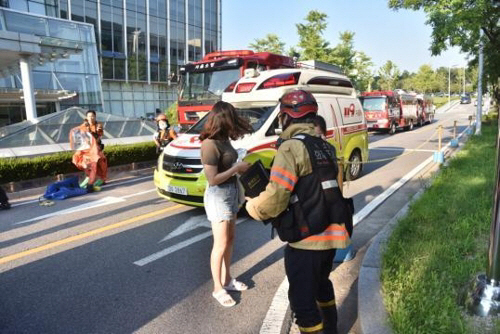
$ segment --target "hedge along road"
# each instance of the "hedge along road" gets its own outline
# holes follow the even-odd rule
[[[270,228],[248,219],[241,219],[237,227],[232,269],[234,275],[251,285],[251,290],[233,296],[238,300],[238,305],[231,309],[222,309],[211,297],[212,286],[209,265],[209,256],[212,242],[209,225],[202,209],[195,209],[166,202],[153,192],[151,180],[139,180],[118,186],[109,187],[101,192],[58,202],[52,207],[41,207],[32,202],[0,213],[0,291],[2,295],[0,332],[132,332],[151,333],[155,332],[204,333],[255,333],[259,332],[275,293],[283,280],[282,244],[278,239],[270,240]],[[365,165],[362,179],[348,183],[347,194],[354,197],[358,210],[431,155],[436,143],[430,142],[413,154],[390,161]],[[370,136],[371,159],[402,155],[403,149],[414,148],[427,139],[436,127],[435,123],[409,133],[398,133],[393,136],[375,134]],[[461,117],[460,125],[466,126],[467,113],[472,113],[472,107],[461,106],[443,116],[441,122],[453,122],[452,116]],[[355,229],[359,231],[364,229],[362,221]]]

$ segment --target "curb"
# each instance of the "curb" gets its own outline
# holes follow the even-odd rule
[[[65,179],[74,176],[83,177],[85,172],[75,172],[77,173],[60,174],[53,176],[46,177],[4,184],[1,186],[6,192],[9,198],[9,201],[18,200],[25,197],[40,196],[44,193],[47,186],[51,183]],[[122,173],[126,173],[131,175],[140,174],[145,170],[149,169],[157,164],[156,160],[151,161],[141,162],[134,162],[129,164],[114,166],[108,168],[108,179],[111,179]]]
[[[411,204],[415,201],[425,192],[425,188],[421,188],[413,197],[386,225],[375,237],[365,254],[362,263],[359,275],[358,288],[358,319],[360,319],[361,330],[363,334],[390,334],[393,332],[387,322],[388,316],[383,300],[381,290],[380,274],[381,266],[381,256],[387,241],[400,218],[404,217],[407,213]]]

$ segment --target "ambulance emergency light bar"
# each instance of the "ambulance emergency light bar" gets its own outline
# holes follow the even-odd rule
[[[313,60],[305,60],[307,61],[302,61],[297,63],[297,66],[301,68],[312,69],[321,70],[333,73],[345,75],[344,71],[339,66],[331,64],[326,63],[321,61]]]
[[[197,64],[187,64],[179,68],[181,74],[197,72],[197,73],[217,71],[222,70],[238,68],[243,64],[243,60],[239,58],[235,58],[231,59],[227,59]]]

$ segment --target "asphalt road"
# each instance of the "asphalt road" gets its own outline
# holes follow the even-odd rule
[[[209,261],[212,240],[209,224],[202,210],[167,202],[157,196],[150,176],[112,182],[100,192],[56,202],[53,207],[43,207],[32,201],[20,201],[10,211],[0,211],[0,333],[258,333],[277,289],[284,277],[282,241],[270,239],[270,227],[241,216],[237,227],[232,269],[233,275],[250,285],[251,290],[233,295],[239,304],[227,310],[218,305],[211,296],[212,288]],[[473,105],[459,105],[447,113],[439,114],[434,122],[409,132],[399,132],[392,136],[385,134],[370,134],[370,160],[391,159],[365,165],[361,179],[347,183],[346,194],[354,198],[358,211],[373,199],[430,156],[437,147],[437,136],[432,137],[439,123],[444,126],[444,143],[450,140],[453,120],[458,120],[458,134],[468,125],[467,117],[475,111]],[[355,230],[365,230],[361,243],[355,241],[355,246],[361,248],[378,230],[364,226],[362,221]]]

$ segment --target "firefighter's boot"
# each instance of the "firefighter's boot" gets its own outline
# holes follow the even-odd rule
[[[336,306],[335,304],[327,306],[321,305],[320,304],[320,309],[323,321],[324,326],[323,329],[323,333],[326,334],[336,334],[338,333],[337,328],[337,313]]]
[[[322,334],[326,333],[323,330],[323,323],[321,323],[317,325],[312,327],[304,327],[298,326],[301,334]]]

